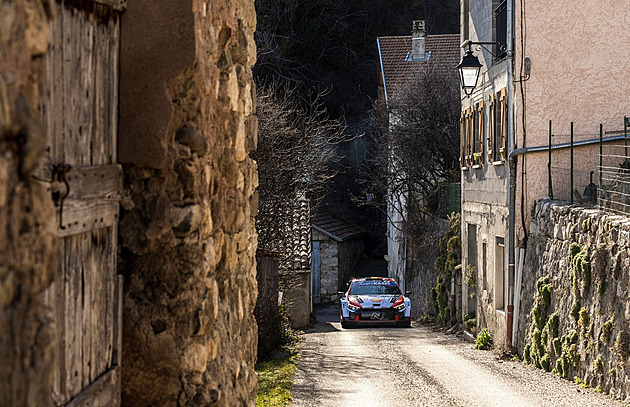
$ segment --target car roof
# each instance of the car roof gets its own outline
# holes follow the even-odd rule
[[[372,281],[377,282],[387,282],[395,284],[397,284],[396,280],[392,278],[380,277],[364,277],[360,278],[353,278],[350,282],[350,283],[359,282],[368,282]]]

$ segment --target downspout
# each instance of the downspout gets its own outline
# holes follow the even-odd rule
[[[515,234],[516,168],[517,164],[516,155],[512,156],[512,151],[516,149],[516,139],[514,123],[514,105],[513,101],[514,97],[513,65],[514,55],[513,42],[514,20],[514,7],[513,0],[508,0],[506,5],[507,9],[507,25],[506,29],[507,41],[506,51],[507,55],[507,73],[508,79],[507,94],[508,108],[507,106],[508,122],[508,141],[510,154],[508,158],[509,162],[508,217],[508,293],[506,331],[506,343],[508,350],[512,350],[512,343],[514,315],[514,295],[515,289],[514,285],[515,275]]]

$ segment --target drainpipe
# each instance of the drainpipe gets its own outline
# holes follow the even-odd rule
[[[511,158],[508,157],[509,162],[508,219],[508,293],[506,331],[506,343],[508,350],[512,350],[514,301],[515,253],[515,226],[516,178],[517,156],[515,155]],[[514,119],[514,97],[513,64],[514,56],[513,41],[514,19],[514,9],[513,0],[508,0],[506,5],[507,21],[506,33],[507,37],[507,44],[506,48],[507,58],[507,74],[508,78],[507,95],[508,106],[507,110],[508,118],[508,140],[510,155],[516,147]]]

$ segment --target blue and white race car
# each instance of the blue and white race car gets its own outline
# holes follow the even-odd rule
[[[388,323],[406,327],[411,327],[411,306],[409,298],[403,295],[396,281],[392,278],[374,277],[360,278],[351,280],[348,291],[341,296],[340,321],[343,328],[361,324],[375,324]]]

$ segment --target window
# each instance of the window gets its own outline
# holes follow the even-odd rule
[[[494,40],[497,44],[494,47],[495,60],[500,60],[505,58],[507,54],[506,50],[507,38],[507,0],[499,1],[495,0],[493,1],[494,9],[494,32],[495,36]]]
[[[465,110],[460,118],[461,146],[461,157],[462,167],[482,165],[484,161],[484,145],[485,147],[484,136],[485,132],[484,107],[483,102],[479,102],[473,107]]]
[[[480,102],[475,105],[473,116],[473,130],[472,128],[473,136],[473,141],[472,145],[473,151],[473,165],[482,165],[484,161],[484,148],[485,144],[484,140],[485,130],[484,122],[485,124],[484,115],[484,107],[483,102]]]
[[[462,114],[460,120],[461,144],[461,166],[464,168],[472,165],[472,131],[473,127],[472,122],[473,112],[472,108],[467,108]]]
[[[505,266],[504,262],[505,246],[503,237],[496,237],[495,254],[495,279],[494,290],[495,308],[498,310],[504,310],[505,290]]]
[[[506,161],[507,143],[507,92],[505,88],[491,96],[489,118],[490,123],[489,130],[489,158],[494,162]]]

